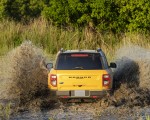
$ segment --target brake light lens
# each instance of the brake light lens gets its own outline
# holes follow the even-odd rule
[[[99,97],[97,96],[92,96],[92,98],[96,99],[97,98]]]
[[[103,86],[109,86],[111,81],[110,75],[108,74],[103,74]]]
[[[53,87],[57,87],[57,76],[53,74],[51,74],[50,77],[50,82]]]
[[[86,54],[71,54],[71,57],[88,57],[90,55]]]

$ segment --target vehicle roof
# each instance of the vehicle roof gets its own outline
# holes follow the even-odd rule
[[[65,50],[67,51],[63,51],[62,53],[99,53],[95,50]]]

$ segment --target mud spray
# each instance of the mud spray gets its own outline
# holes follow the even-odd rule
[[[0,74],[0,99],[4,101],[5,100],[18,100],[18,106],[23,108],[35,110],[35,109],[40,109],[44,107],[49,107],[52,105],[50,101],[49,94],[47,88],[47,75],[48,71],[45,67],[45,58],[42,50],[33,45],[30,41],[26,41],[18,47],[14,49],[5,56],[0,59],[0,67],[1,65]],[[150,50],[144,49],[137,46],[131,46],[127,47],[124,47],[118,50],[116,58],[117,58],[116,62],[118,67],[115,71],[114,77],[115,83],[115,90],[113,95],[109,97],[104,99],[97,103],[92,105],[97,107],[106,106],[126,106],[130,107],[139,106],[145,106],[150,105]]]
[[[120,105],[124,105],[132,107],[135,106],[145,106],[150,105],[150,62],[150,50],[145,49],[137,46],[127,46],[129,47],[124,47],[118,50],[117,53],[117,57],[116,55],[117,60],[116,62],[118,67],[116,71],[115,70],[114,78],[116,86],[115,85],[116,89],[113,96],[111,100],[111,103],[113,100],[114,105],[118,106]]]
[[[45,58],[43,54],[43,51],[35,46],[29,41],[26,41],[23,43],[18,47],[9,52],[7,55],[2,57],[0,63],[1,68],[0,73],[0,97],[1,101],[15,101],[15,104],[19,106],[16,106],[25,109],[37,109],[41,108],[45,103],[46,105],[46,100],[48,95],[47,84],[47,75],[48,71],[45,67]]]

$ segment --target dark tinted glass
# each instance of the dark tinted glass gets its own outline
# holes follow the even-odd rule
[[[56,65],[56,69],[59,70],[78,70],[76,69],[81,70],[93,70],[102,69],[102,67],[101,58],[99,53],[75,53],[71,54],[73,53],[67,54],[63,53],[59,55],[58,58]]]

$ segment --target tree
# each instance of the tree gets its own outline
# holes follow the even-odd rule
[[[43,8],[43,1],[41,0],[2,0],[0,5],[1,17],[7,17],[18,21],[22,20],[27,21],[25,20],[30,20],[31,18],[35,18],[39,16],[40,16],[41,12]]]

